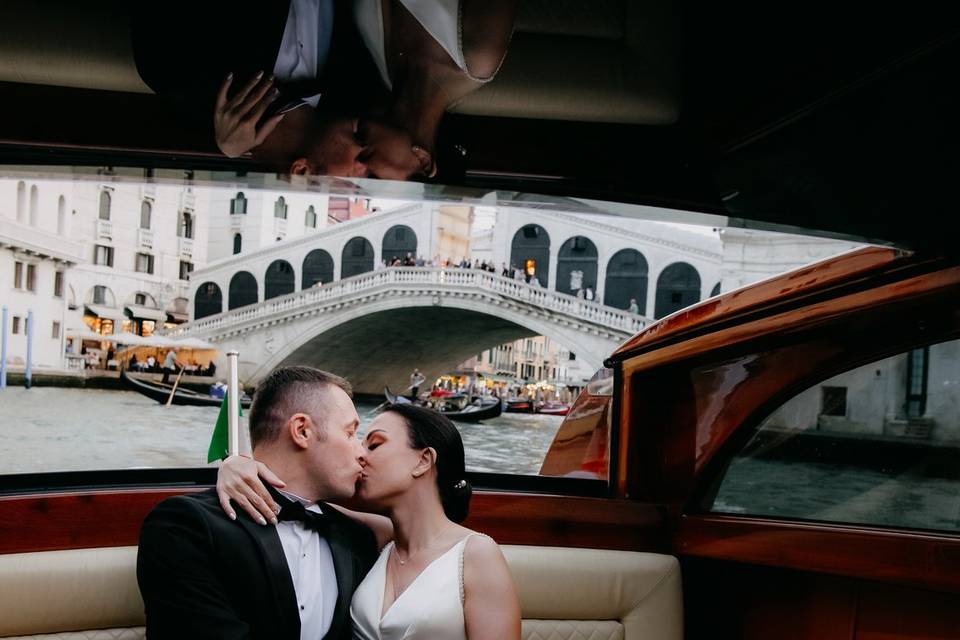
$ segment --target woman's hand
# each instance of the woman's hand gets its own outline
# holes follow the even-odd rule
[[[231,505],[231,500],[242,508],[256,521],[263,525],[269,522],[276,524],[279,507],[267,490],[260,478],[278,488],[284,487],[285,483],[281,480],[265,465],[247,456],[229,456],[219,467],[216,488],[221,506],[229,518],[236,520],[236,514]]]
[[[238,157],[245,154],[265,140],[285,116],[281,114],[271,117],[257,129],[257,124],[270,104],[276,100],[279,94],[273,87],[273,76],[262,79],[263,71],[255,76],[228,101],[227,95],[233,79],[233,73],[227,76],[217,95],[214,117],[216,144],[227,157]]]

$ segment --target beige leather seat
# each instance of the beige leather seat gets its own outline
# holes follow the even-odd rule
[[[679,640],[683,637],[681,581],[678,561],[671,556],[613,551],[517,546],[503,546],[520,595],[524,640]],[[0,637],[56,638],[66,640],[95,639],[143,639],[143,607],[135,577],[136,547],[114,548],[0,555]]]
[[[520,0],[516,29],[507,59],[496,79],[455,106],[453,111],[474,115],[641,124],[670,124],[678,115],[677,52],[672,0],[636,2],[629,0]],[[151,92],[138,76],[132,57],[129,19],[122,9],[128,4],[109,0],[80,2],[68,0],[4,0],[0,5],[0,81],[142,93]]]

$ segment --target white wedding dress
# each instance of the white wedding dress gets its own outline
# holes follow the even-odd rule
[[[392,541],[383,549],[377,561],[355,592],[352,600],[351,611],[354,638],[361,640],[466,640],[463,603],[463,557],[465,544],[476,533],[468,535],[428,565],[399,596],[381,618],[386,581],[388,559],[393,548]]]

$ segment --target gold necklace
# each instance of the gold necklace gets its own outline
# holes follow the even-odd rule
[[[444,527],[424,546],[412,553],[408,555],[406,560],[400,559],[397,545],[395,544],[393,549],[396,560],[402,566],[408,562],[416,555],[426,548],[430,548],[453,523],[451,521]]]

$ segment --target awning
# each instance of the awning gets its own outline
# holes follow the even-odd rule
[[[82,340],[89,340],[106,341],[110,340],[111,336],[104,336],[95,332],[94,332],[85,326],[80,328],[69,328],[65,331],[68,338],[76,338]]]
[[[169,311],[169,310],[165,313],[168,317],[168,321],[172,323],[183,323],[189,321],[189,314],[185,312]]]
[[[144,306],[140,305],[130,304],[124,307],[125,313],[131,318],[152,320],[158,322],[163,322],[166,318],[166,313],[159,309]]]
[[[125,319],[125,317],[122,311],[118,309],[99,304],[85,304],[86,311],[101,318],[111,319],[117,321],[121,321]]]

